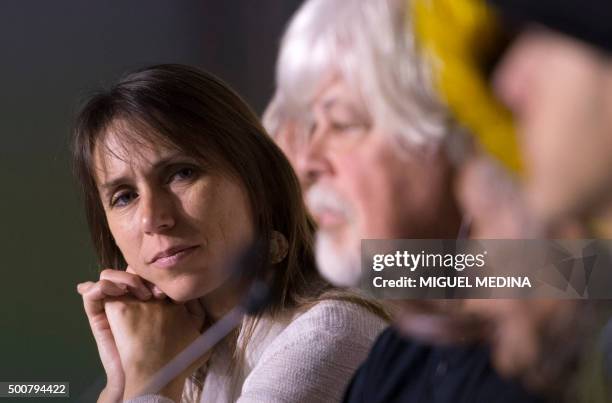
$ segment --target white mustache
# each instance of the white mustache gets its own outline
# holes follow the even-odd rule
[[[347,202],[335,192],[317,185],[313,185],[308,191],[306,198],[306,202],[311,212],[315,215],[326,212],[331,212],[335,214],[340,215],[348,219],[350,215],[350,209]]]

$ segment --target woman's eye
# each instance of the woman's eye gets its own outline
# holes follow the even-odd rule
[[[130,203],[133,199],[137,197],[137,194],[134,192],[123,192],[114,197],[111,201],[111,206],[114,207],[120,207],[125,206]]]
[[[174,173],[170,179],[170,181],[175,180],[186,180],[191,179],[196,175],[196,171],[195,168],[189,167],[183,167]]]

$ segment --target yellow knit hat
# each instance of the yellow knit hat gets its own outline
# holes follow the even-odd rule
[[[494,97],[484,71],[484,64],[499,50],[501,33],[494,11],[487,6],[483,0],[405,0],[410,2],[409,14],[414,27],[417,44],[434,69],[435,84],[442,99],[448,106],[458,122],[471,131],[483,148],[499,160],[513,172],[520,173],[521,165],[511,113]]]

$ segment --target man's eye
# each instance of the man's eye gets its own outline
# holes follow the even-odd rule
[[[316,122],[312,122],[314,123],[311,123],[306,126],[306,130],[307,136],[309,139],[312,138],[312,137],[318,128],[318,126]]]
[[[134,192],[124,192],[115,196],[111,201],[111,206],[114,207],[120,207],[125,206],[131,202],[131,201],[137,197],[137,194]]]
[[[335,121],[337,122],[331,122],[330,125],[331,129],[336,132],[344,132],[354,130],[358,130],[364,128],[364,125],[358,123],[350,122],[339,122]]]

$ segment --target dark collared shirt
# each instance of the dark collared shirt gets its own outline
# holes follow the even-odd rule
[[[517,383],[501,378],[491,366],[489,350],[482,345],[460,346],[435,346],[421,343],[401,337],[396,330],[390,327],[379,336],[368,357],[353,378],[345,394],[344,403],[380,403],[384,402],[423,403],[542,403],[541,399],[528,393]]]

